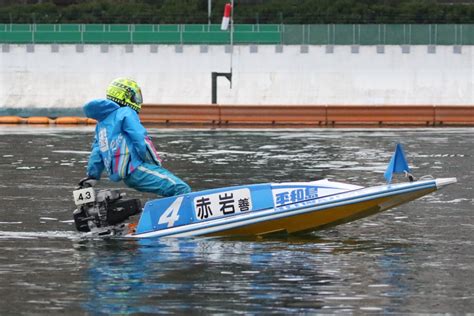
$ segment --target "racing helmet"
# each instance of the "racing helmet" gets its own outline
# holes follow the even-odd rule
[[[143,102],[141,90],[137,83],[133,80],[128,78],[121,77],[112,81],[107,88],[106,95],[107,99],[111,100],[117,103],[121,106],[127,106],[131,108],[137,112],[137,113],[141,111],[141,106]]]

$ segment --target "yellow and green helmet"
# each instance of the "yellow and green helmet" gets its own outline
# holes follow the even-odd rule
[[[122,106],[127,106],[131,108],[137,112],[137,113],[141,111],[141,106],[143,102],[141,90],[137,83],[133,79],[125,78],[121,77],[114,80],[110,83],[107,89],[106,93],[106,97]]]

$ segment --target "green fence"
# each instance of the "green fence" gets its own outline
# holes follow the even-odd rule
[[[474,24],[352,24],[298,25],[268,24],[237,24],[234,29],[233,38],[235,44],[272,44],[295,45],[474,45]],[[0,24],[0,43],[12,43],[23,44],[36,43],[41,44],[45,43],[122,44],[230,44],[230,31],[220,31],[220,25],[194,24],[165,25],[137,24]]]

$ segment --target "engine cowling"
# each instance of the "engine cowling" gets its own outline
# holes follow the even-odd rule
[[[94,202],[84,204],[79,206],[73,213],[76,229],[81,232],[89,232],[95,228],[101,228],[111,226],[118,225],[124,222],[132,216],[139,214],[142,210],[141,201],[138,199],[126,199],[124,194],[117,190],[107,189],[105,190],[96,191],[96,197]]]

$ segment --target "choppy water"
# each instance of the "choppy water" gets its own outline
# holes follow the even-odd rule
[[[71,192],[79,179],[83,177],[93,130],[89,127],[55,128],[34,128],[27,126],[0,126],[0,314],[63,314],[191,313],[282,314],[307,313],[459,313],[474,312],[474,166],[474,129],[406,129],[202,130],[149,129],[150,133],[166,160],[166,166],[187,181],[195,190],[248,183],[288,181],[307,181],[327,177],[341,181],[368,186],[383,182],[383,172],[397,141],[402,142],[415,176],[457,177],[459,183],[424,198],[379,215],[306,236],[271,239],[167,239],[146,241],[100,240],[81,240],[70,222],[73,207]],[[100,187],[116,186],[103,180]],[[130,194],[146,198],[150,197],[127,190]]]

